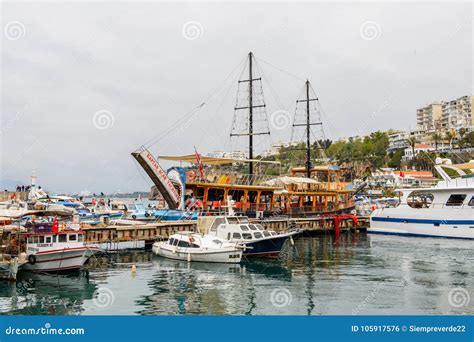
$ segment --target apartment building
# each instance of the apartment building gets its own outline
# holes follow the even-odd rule
[[[474,124],[474,114],[473,110],[474,106],[474,96],[464,96],[457,99],[446,102],[443,103],[442,110],[442,129],[455,129],[466,128]]]
[[[443,113],[442,109],[443,103],[439,102],[433,103],[421,108],[417,109],[417,126],[419,130],[432,130],[440,128],[442,125],[442,117]]]
[[[417,128],[420,130],[437,130],[441,129],[445,130],[465,128],[474,125],[474,96],[462,96],[462,97],[448,101],[436,102],[421,108],[417,109]]]

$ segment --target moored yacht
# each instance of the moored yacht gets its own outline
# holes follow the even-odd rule
[[[383,208],[375,210],[371,215],[369,233],[394,234],[399,235],[469,239],[474,239],[474,177],[466,175],[460,178],[452,179],[441,169],[437,166],[438,171],[445,179],[432,188],[410,189],[401,189],[400,204],[394,208]]]
[[[250,223],[247,216],[215,216],[213,217],[200,217],[198,221],[198,226],[200,230],[216,237],[245,245],[244,255],[249,256],[262,256],[273,257],[278,256],[287,240],[300,233],[298,230],[282,233],[278,233],[274,231],[267,230],[260,224],[256,224]]]

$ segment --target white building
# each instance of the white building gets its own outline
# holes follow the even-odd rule
[[[405,147],[404,153],[403,160],[411,160],[415,157],[421,152],[431,152],[435,150],[432,146],[424,144],[415,144],[414,149],[410,146],[406,148]]]
[[[394,151],[398,149],[403,149],[410,145],[409,144],[407,140],[408,140],[410,136],[410,132],[402,131],[398,132],[392,133],[388,135],[389,141],[388,152],[390,152]]]

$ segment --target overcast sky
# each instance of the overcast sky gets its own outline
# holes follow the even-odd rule
[[[1,180],[28,182],[33,171],[38,175],[40,185],[54,192],[101,191],[106,192],[148,190],[151,183],[129,153],[153,138],[159,139],[150,149],[157,154],[192,154],[194,145],[202,153],[245,146],[246,139],[229,139],[237,90],[237,81],[249,51],[253,51],[262,76],[271,136],[257,141],[257,149],[262,150],[272,142],[289,140],[291,131],[286,112],[293,114],[295,102],[306,78],[310,79],[323,108],[325,136],[334,139],[392,128],[403,129],[415,128],[416,108],[434,101],[450,99],[473,93],[472,36],[473,11],[470,3],[449,3],[443,4],[377,3],[217,3],[113,2],[82,3],[66,2],[3,3],[1,13]]]

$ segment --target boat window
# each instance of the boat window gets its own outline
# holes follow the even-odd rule
[[[241,239],[241,234],[239,233],[234,232],[232,238],[237,239]]]
[[[449,198],[446,204],[446,206],[461,206],[467,196],[466,194],[452,194]]]
[[[474,207],[474,196],[472,196],[468,204],[469,206]]]
[[[222,241],[221,241],[217,239],[213,240],[212,241],[216,244],[222,244]]]
[[[251,224],[250,226],[249,224],[249,228],[252,230],[257,230],[256,226]]]
[[[263,226],[259,224],[256,225],[256,226],[258,230],[264,230]]]
[[[77,235],[75,234],[68,234],[68,240],[71,241],[76,241],[77,239]]]
[[[430,193],[422,191],[412,191],[407,198],[407,205],[413,208],[428,208],[433,203],[434,195]]]
[[[254,235],[254,237],[258,239],[263,237],[261,233],[259,232],[255,232]]]
[[[239,219],[236,217],[228,217],[227,220],[229,224],[237,224],[239,223]]]
[[[248,217],[241,217],[238,219],[240,223],[245,223],[243,224],[249,223],[248,219],[246,218]]]
[[[278,233],[274,231],[271,231],[271,235],[274,236],[278,235]]]
[[[178,245],[180,247],[189,247],[189,243],[187,241],[179,240]]]
[[[177,240],[176,238],[173,243],[173,246],[177,246],[179,242],[178,238]]]
[[[58,236],[58,242],[66,242],[67,240],[67,236],[66,234],[62,234]]]
[[[82,242],[84,237],[83,234],[78,234],[78,242]]]
[[[58,236],[54,235],[52,237],[52,242],[55,243],[56,243],[57,239],[57,237]]]
[[[266,237],[271,236],[271,234],[267,231],[263,231],[263,235]]]
[[[38,243],[44,243],[44,236],[39,236],[38,239]]]
[[[169,245],[173,245],[174,241],[174,238],[170,238],[168,242]]]
[[[248,226],[244,225],[240,225],[241,230],[244,231],[249,231],[249,230]]]
[[[45,239],[45,243],[51,243],[52,239],[52,237],[50,236],[46,236]]]
[[[252,239],[252,235],[249,233],[243,233],[242,235],[243,239],[247,240],[251,240]]]
[[[225,219],[223,218],[216,218],[213,223],[210,229],[210,231],[217,231],[217,227],[221,224],[225,222]]]

